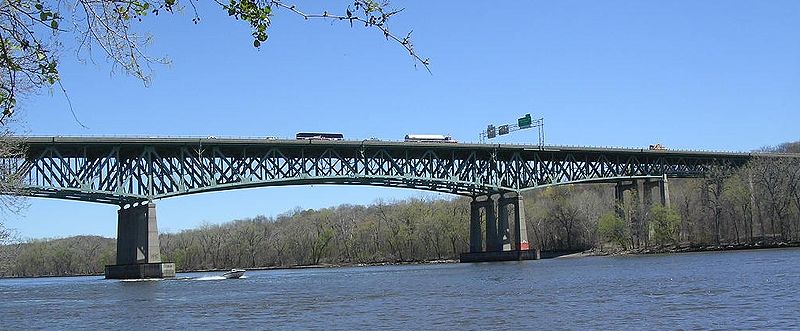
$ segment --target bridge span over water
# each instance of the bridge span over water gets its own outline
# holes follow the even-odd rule
[[[755,155],[774,156],[765,154],[639,149],[492,144],[397,142],[371,140],[343,141],[206,138],[62,137],[24,137],[27,148],[24,158],[3,160],[12,163],[25,180],[24,196],[75,200],[119,205],[117,265],[107,267],[106,277],[119,278],[159,276],[170,273],[171,264],[161,263],[154,200],[196,193],[258,187],[313,184],[364,185],[418,189],[467,196],[473,198],[470,226],[470,252],[464,259],[507,259],[511,251],[517,259],[529,254],[522,196],[523,192],[547,186],[575,183],[617,183],[616,196],[622,200],[625,190],[636,189],[649,196],[650,189],[658,186],[662,203],[669,204],[667,179],[703,176],[713,168],[731,169],[743,165]]]
[[[267,186],[318,184],[362,185],[409,188],[475,197],[498,193],[522,192],[549,185],[583,182],[612,182],[634,178],[687,177],[701,176],[713,166],[734,167],[741,165],[751,158],[752,153],[732,153],[637,149],[519,145],[387,142],[370,140],[358,141],[273,140],[259,139],[66,137],[31,137],[26,139],[28,147],[26,160],[18,160],[20,171],[25,174],[27,186],[25,193],[32,196],[86,201],[123,205],[195,193]]]

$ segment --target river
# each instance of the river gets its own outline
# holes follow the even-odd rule
[[[222,280],[219,273],[181,273],[176,280],[146,281],[123,281],[105,280],[100,277],[76,277],[0,280],[0,329],[174,329],[178,328],[317,329],[431,328],[484,329],[766,329],[800,329],[800,249],[774,249],[768,250],[637,256],[566,258],[522,262],[385,266],[341,268],[248,271],[245,279]]]

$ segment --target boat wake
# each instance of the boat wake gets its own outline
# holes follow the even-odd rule
[[[203,277],[194,278],[191,280],[204,281],[223,280],[230,279],[223,276],[207,276]],[[247,277],[247,276],[241,276],[240,279],[248,278]]]
[[[162,278],[149,278],[145,279],[122,279],[118,281],[125,282],[145,282],[156,281],[165,280]]]
[[[202,281],[215,280],[225,280],[226,278],[222,276],[204,276],[206,277],[202,277],[194,278],[194,280]]]

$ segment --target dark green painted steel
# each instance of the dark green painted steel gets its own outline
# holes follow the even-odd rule
[[[731,168],[742,165],[755,154],[737,153],[634,149],[516,145],[387,142],[371,140],[359,141],[317,141],[295,140],[189,138],[73,137],[27,137],[27,159],[4,160],[14,163],[27,179],[28,186],[24,194],[39,197],[70,199],[122,205],[135,202],[203,192],[269,186],[317,184],[365,185],[409,188],[471,196],[509,192],[520,192],[544,186],[568,183],[615,181],[622,179],[656,177],[666,174],[671,177],[687,177],[700,176],[715,166]],[[782,155],[758,154],[777,157]]]

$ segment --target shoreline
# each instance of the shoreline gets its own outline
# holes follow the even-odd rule
[[[675,254],[705,252],[715,252],[770,249],[793,248],[800,248],[800,241],[768,243],[759,242],[750,244],[730,244],[710,245],[688,244],[666,245],[624,250],[618,249],[613,250],[597,248],[566,254],[558,254],[543,259],[557,258],[609,257],[635,255]],[[318,269],[329,268],[365,267],[435,264],[461,263],[458,259],[439,259],[435,260],[410,261],[353,263],[306,265],[282,266],[269,266],[246,268],[240,268],[249,271],[274,270]],[[53,275],[25,276],[12,276],[0,277],[0,279],[30,279],[64,277],[104,276],[104,273],[89,274]],[[227,268],[223,269],[205,269],[178,271],[177,273],[225,272],[231,270]],[[553,251],[543,251],[543,253]]]
[[[722,244],[718,245],[714,244],[709,245],[703,244],[686,244],[664,245],[622,250],[622,249],[607,250],[596,248],[573,254],[562,256],[559,258],[602,256],[648,255],[663,254],[676,254],[706,252],[716,252],[750,250],[775,249],[788,248],[796,248],[800,247],[800,241],[791,241],[787,242],[763,243],[765,242],[733,244]]]

